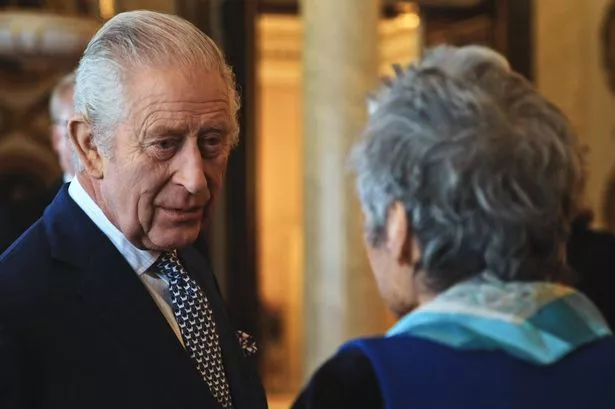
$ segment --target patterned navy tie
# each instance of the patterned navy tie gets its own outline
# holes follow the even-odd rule
[[[160,274],[166,276],[169,282],[169,289],[172,307],[184,341],[185,348],[196,364],[198,370],[209,387],[212,394],[223,408],[232,408],[232,404],[229,385],[225,374],[220,343],[212,311],[205,295],[196,282],[191,278],[186,270],[181,264],[176,252],[164,252],[155,263]]]

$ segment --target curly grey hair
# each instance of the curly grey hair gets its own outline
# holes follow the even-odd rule
[[[237,115],[240,104],[233,72],[226,63],[222,53],[212,40],[189,22],[179,17],[146,10],[119,13],[108,21],[89,42],[76,72],[75,99],[75,111],[84,116],[94,129],[94,142],[109,156],[111,151],[113,128],[125,118],[125,87],[130,75],[137,75],[141,67],[179,67],[188,70],[203,68],[219,73],[225,82],[233,120],[230,142],[231,147],[237,143],[239,131]]]
[[[577,210],[583,183],[583,165],[581,151],[567,119],[557,108],[543,97],[521,76],[511,71],[504,57],[484,47],[457,47],[441,46],[427,53],[423,59],[405,69],[397,69],[397,76],[377,93],[364,137],[353,149],[349,162],[355,171],[358,194],[366,216],[366,234],[373,245],[378,245],[384,237],[388,210],[395,201],[404,204],[414,236],[422,249],[422,257],[418,266],[424,272],[431,288],[439,292],[464,279],[486,271],[506,281],[564,280],[566,270],[562,256],[571,221]]]

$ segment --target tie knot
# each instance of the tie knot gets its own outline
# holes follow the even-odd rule
[[[173,250],[162,253],[156,261],[155,266],[161,274],[166,275],[170,279],[175,279],[179,277],[181,273],[182,266],[178,257],[176,250]]]

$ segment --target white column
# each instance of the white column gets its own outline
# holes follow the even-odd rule
[[[345,164],[349,148],[357,138],[366,120],[365,96],[377,85],[379,63],[378,34],[380,4],[379,0],[303,0],[301,4],[304,34],[303,53],[303,126],[304,149],[303,154],[304,186],[303,194],[304,232],[304,377],[308,376],[344,342],[352,337],[382,333],[386,321],[384,311],[365,254],[362,241],[362,215],[355,195],[353,181],[346,170]]]

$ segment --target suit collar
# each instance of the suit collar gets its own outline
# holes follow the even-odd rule
[[[266,403],[261,402],[262,395],[258,393],[259,389],[253,389],[253,385],[259,383],[256,371],[252,372],[252,362],[244,356],[238,340],[235,328],[232,326],[224,308],[224,302],[221,297],[218,285],[212,272],[208,260],[203,258],[194,248],[189,247],[179,252],[179,256],[188,272],[192,275],[206,295],[209,301],[214,315],[223,353],[223,359],[231,389],[234,408],[255,408],[266,407]],[[194,274],[194,272],[210,272],[207,274]]]
[[[70,184],[68,190],[69,195],[90,219],[104,234],[109,239],[138,275],[143,274],[147,269],[151,267],[158,257],[159,253],[146,250],[142,250],[133,245],[117,227],[111,223],[111,222],[82,186],[77,177]]]
[[[88,265],[91,251],[106,240],[101,231],[97,228],[83,211],[70,197],[68,193],[68,185],[64,184],[60,189],[51,203],[46,209],[43,215],[43,220],[49,240],[52,257],[78,267],[84,268]]]
[[[53,256],[63,261],[79,266],[84,267],[91,248],[98,241],[106,239],[111,242],[138,275],[144,273],[155,261],[160,253],[138,249],[110,222],[99,207],[91,198],[76,178],[69,184],[64,184],[59,190],[55,198],[43,216],[50,239]]]

